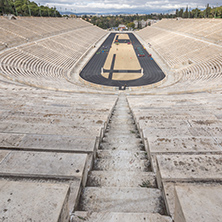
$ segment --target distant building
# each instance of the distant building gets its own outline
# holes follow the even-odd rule
[[[147,25],[150,26],[158,22],[159,20],[148,19],[147,21]]]
[[[113,27],[112,26],[111,31],[118,31],[118,27]]]
[[[157,22],[159,20],[155,20],[149,19],[146,21],[142,20],[140,21],[134,20],[135,28],[143,28],[147,26],[150,26]]]
[[[147,26],[147,21],[141,20],[140,22],[141,24],[141,28],[143,28]]]
[[[132,21],[134,22],[135,26],[135,28],[138,28],[138,24],[139,24],[137,20]]]
[[[122,31],[127,30],[129,29],[125,26],[127,25],[120,24],[118,27],[119,31]]]

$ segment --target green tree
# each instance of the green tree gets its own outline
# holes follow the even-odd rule
[[[188,18],[188,12],[189,14],[188,7],[189,6],[187,6],[185,11],[183,15],[184,18]]]
[[[179,17],[183,17],[183,15],[184,9],[182,7],[179,12]]]
[[[205,15],[208,19],[210,17],[211,9],[212,8],[208,5],[210,4],[208,3],[205,10]]]
[[[39,16],[40,14],[39,12],[41,11],[41,15],[44,16],[61,16],[59,12],[55,9],[57,8],[52,8],[50,11],[49,8],[44,6],[38,6],[35,2],[31,2],[28,0],[0,0],[0,14],[12,14],[24,16]],[[50,13],[47,12],[51,11],[50,12]]]
[[[127,25],[128,28],[130,28],[134,29],[135,27],[135,26],[134,22],[129,22]]]

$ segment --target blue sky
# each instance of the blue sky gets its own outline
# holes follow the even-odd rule
[[[132,13],[138,13],[145,12],[149,13],[154,12],[165,12],[171,10],[188,6],[195,9],[198,5],[199,8],[204,8],[209,1],[211,6],[222,5],[219,0],[187,0],[182,2],[178,0],[139,0],[81,0],[83,1],[77,0],[37,0],[37,2],[43,5],[47,5],[51,7],[55,6],[59,11],[66,11],[64,10],[71,11],[78,13],[84,12],[103,13],[121,12]]]

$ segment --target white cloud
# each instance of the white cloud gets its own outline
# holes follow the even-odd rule
[[[145,12],[149,13],[154,12],[163,12],[167,10],[181,8],[185,8],[187,5],[192,8],[196,8],[197,6],[200,8],[204,8],[209,1],[210,0],[187,0],[182,2],[178,0],[152,0],[154,1],[148,0],[149,1],[143,0],[81,0],[83,1],[77,0],[36,0],[40,3],[44,5],[48,5],[51,7],[56,6],[57,9],[61,11],[65,11],[65,7],[68,10],[72,10],[76,12],[94,12],[96,13],[101,12],[110,12],[110,13],[119,11],[124,12],[136,13]],[[219,0],[211,0],[210,5],[216,6]]]

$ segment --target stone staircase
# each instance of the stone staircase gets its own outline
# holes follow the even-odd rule
[[[157,188],[156,183],[155,175],[151,170],[150,164],[143,144],[133,120],[125,95],[121,93],[108,126],[99,150],[97,152],[97,157],[94,162],[93,170],[89,173],[87,183],[82,193],[78,208],[71,217],[71,222],[90,221],[99,221],[103,222],[108,221],[137,221],[171,221],[171,217],[165,216],[165,207],[161,191]]]

